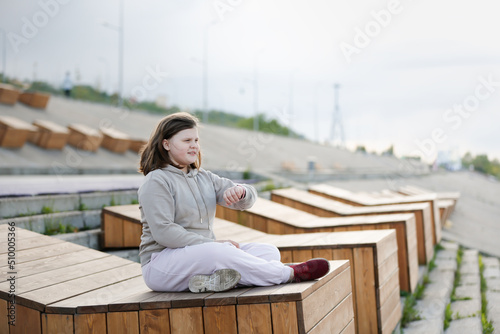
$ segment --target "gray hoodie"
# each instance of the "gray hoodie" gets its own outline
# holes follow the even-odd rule
[[[216,241],[213,231],[216,204],[226,206],[223,196],[225,190],[236,185],[231,180],[223,178],[203,169],[191,169],[187,174],[170,164],[164,168],[155,170],[148,173],[138,191],[138,196],[140,205],[142,228],[142,232],[140,248],[140,256],[141,264],[144,265],[150,261],[152,253],[159,252],[166,248],[176,248]],[[257,197],[256,190],[250,185],[240,184],[245,188],[246,192],[244,199],[228,207],[233,209],[242,210],[250,208],[254,203]]]

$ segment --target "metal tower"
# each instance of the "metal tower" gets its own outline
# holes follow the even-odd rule
[[[334,87],[334,110],[330,138],[332,144],[335,143],[335,140],[338,139],[338,147],[342,147],[345,148],[345,137],[343,124],[338,102],[339,100],[338,95],[338,91],[340,87],[339,83],[335,83],[333,87]]]

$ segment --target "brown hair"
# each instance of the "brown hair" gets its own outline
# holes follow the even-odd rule
[[[197,127],[199,122],[196,117],[186,112],[178,112],[164,117],[158,124],[155,130],[152,134],[147,144],[143,148],[140,153],[140,162],[139,171],[145,175],[154,170],[166,167],[168,164],[178,167],[172,161],[168,153],[164,148],[162,143],[164,139],[169,139],[180,131]],[[197,170],[201,165],[201,155],[199,151],[197,161],[189,166],[192,168]]]

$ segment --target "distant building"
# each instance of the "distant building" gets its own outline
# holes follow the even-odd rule
[[[456,149],[452,149],[444,151],[439,151],[437,157],[436,161],[436,165],[450,171],[457,171],[462,169],[462,162],[461,157],[458,151],[458,149],[454,148]]]

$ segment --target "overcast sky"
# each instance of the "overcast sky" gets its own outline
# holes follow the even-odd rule
[[[149,100],[165,95],[168,102],[190,109],[203,107],[202,77],[203,41],[206,34],[208,49],[208,106],[248,116],[254,113],[254,69],[258,72],[258,110],[291,126],[297,131],[314,140],[330,140],[334,105],[334,82],[340,83],[339,103],[348,147],[363,144],[370,150],[382,150],[393,144],[398,155],[418,154],[428,161],[434,159],[437,150],[457,149],[461,154],[469,150],[476,154],[484,153],[500,158],[500,55],[498,6],[496,1],[413,1],[249,0],[228,0],[140,1],[124,0],[124,95],[141,98],[145,91]],[[7,75],[23,79],[40,79],[59,86],[68,70],[74,81],[100,87],[111,92],[118,89],[118,32],[109,27],[119,25],[119,0],[30,0],[18,1],[0,0],[0,26],[7,34]]]

